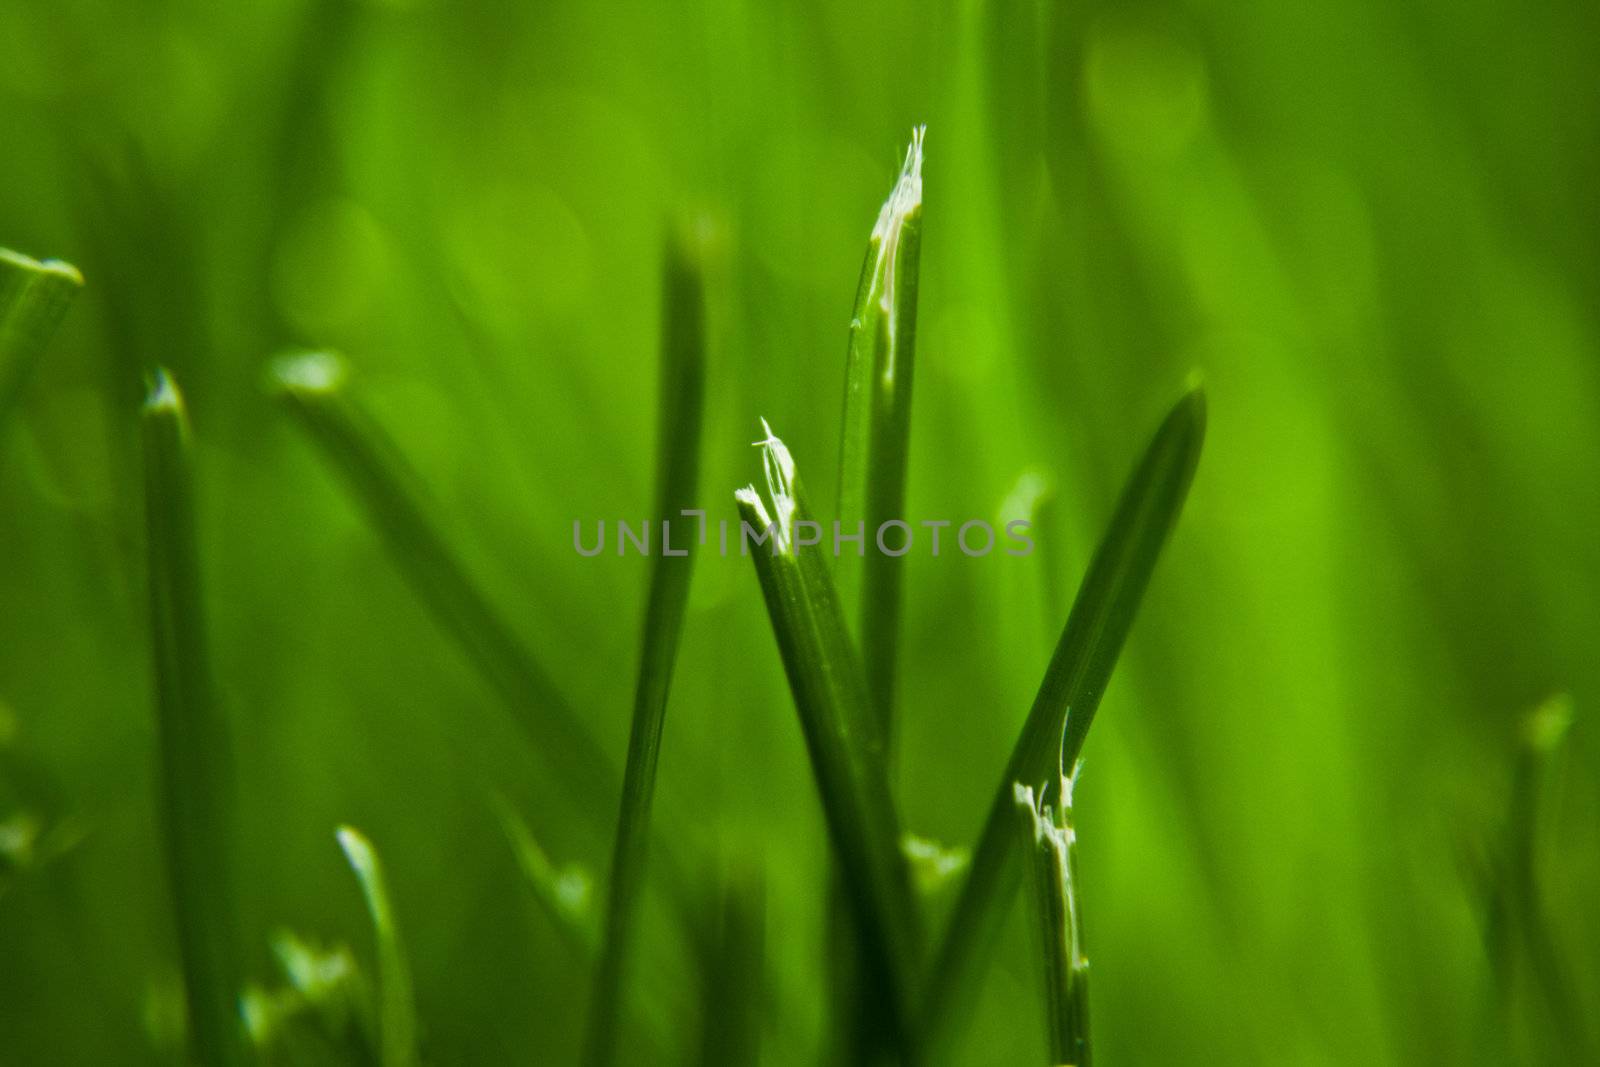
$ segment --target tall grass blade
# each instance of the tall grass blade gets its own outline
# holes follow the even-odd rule
[[[336,830],[337,840],[357,878],[374,927],[378,982],[380,1067],[415,1067],[418,1062],[417,1041],[418,1031],[410,967],[400,940],[383,869],[375,849],[367,838],[352,827],[342,826]]]
[[[1033,787],[1014,782],[1014,801],[1026,868],[1039,944],[1045,991],[1045,1025],[1050,1064],[1087,1067],[1091,1064],[1088,1004],[1088,961],[1084,953],[1081,908],[1078,892],[1076,845],[1071,806],[1073,780],[1065,774],[1057,776],[1058,802],[1051,806],[1043,794],[1036,797]]]
[[[39,357],[83,283],[82,276],[74,266],[55,260],[41,262],[0,247],[0,428],[5,425]]]
[[[826,559],[816,548],[818,526],[811,519],[789,450],[770,430],[761,442],[770,507],[751,485],[736,492],[742,522],[754,531],[768,531],[769,541],[750,549],[804,734],[826,821],[871,978],[884,997],[886,1029],[905,1060],[916,1059],[918,1043],[911,1016],[920,970],[920,923],[909,871],[900,847],[900,824],[890,791],[882,739]]]
[[[630,740],[612,861],[604,937],[591,1001],[585,1061],[593,1067],[604,1067],[616,1059],[631,930],[645,871],[653,795],[669,688],[688,599],[697,530],[681,513],[696,506],[705,373],[705,322],[703,282],[698,254],[679,239],[669,241],[665,265],[664,321],[660,371],[655,514],[662,525],[661,549],[652,558]],[[671,528],[690,531],[678,541],[683,555],[667,554]]]
[[[615,796],[621,780],[611,761],[538,663],[470,577],[433,518],[413,472],[380,426],[348,395],[346,366],[341,357],[325,352],[288,354],[274,361],[270,374],[277,392],[340,475],[385,544],[404,579],[504,701],[548,769],[586,812],[599,812],[602,799]]]
[[[229,840],[234,787],[230,735],[217,699],[207,644],[195,519],[188,421],[181,393],[165,371],[156,371],[142,414],[149,577],[161,808],[166,857],[183,973],[193,1055],[206,1067],[225,1067],[245,1062],[245,1044],[238,1007],[243,972],[237,939],[235,898]]]
[[[1075,768],[1085,739],[1163,545],[1185,501],[1204,440],[1206,406],[1203,391],[1198,386],[1182,398],[1165,419],[1123,491],[1112,520],[1090,564],[1057,647],[1007,765],[972,857],[970,872],[955,907],[931,975],[923,1020],[934,1031],[953,1027],[980,968],[980,957],[991,947],[1017,884],[1016,835],[1012,828],[1013,782],[1042,782],[1060,768]]]
[[[840,462],[838,519],[847,534],[860,524],[865,541],[871,541],[884,521],[903,518],[908,455],[920,264],[924,127],[916,128],[901,171],[872,231],[861,273],[849,334]],[[903,559],[864,543],[860,567],[859,636],[868,690],[887,738],[894,699]],[[841,588],[849,596],[852,560],[847,554],[839,559]]]
[[[724,879],[717,890],[701,946],[703,988],[700,1053],[699,1062],[707,1067],[753,1067],[760,1062],[761,1030],[768,992],[765,977],[765,884],[759,868],[749,864]]]

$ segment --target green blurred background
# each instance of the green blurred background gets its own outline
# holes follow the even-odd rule
[[[357,387],[436,494],[457,545],[621,762],[630,707],[645,561],[573,554],[571,521],[644,517],[650,505],[661,239],[670,219],[693,213],[717,233],[703,495],[717,517],[756,470],[757,415],[766,415],[823,487],[836,464],[846,325],[864,243],[914,124],[928,123],[919,351],[908,518],[996,516],[1021,482],[1052,492],[1035,560],[911,557],[897,786],[910,830],[954,845],[971,842],[1119,483],[1193,369],[1205,372],[1212,428],[1194,490],[1089,742],[1077,805],[1101,1063],[1574,1062],[1583,1052],[1515,953],[1496,959],[1485,944],[1526,712],[1554,692],[1571,692],[1576,715],[1539,817],[1538,890],[1572,1004],[1600,1004],[1600,755],[1590,710],[1600,698],[1600,8],[1575,0],[1547,4],[930,2],[612,4],[0,1],[0,244],[77,263],[88,283],[0,440],[0,813],[82,828],[82,841],[40,870],[0,871],[0,1064],[172,1063],[148,1018],[178,973],[156,825],[137,425],[144,370],[163,363],[185,387],[195,425],[213,647],[239,750],[242,919],[258,981],[273,977],[267,937],[282,926],[372,960],[369,926],[332,828],[359,825],[386,858],[432,1063],[566,1062],[577,1052],[588,967],[533,902],[489,800],[508,796],[556,858],[603,871],[610,842],[580,831],[491,693],[407,590],[362,515],[261,386],[265,359],[286,345],[334,346],[349,355]],[[825,840],[799,730],[749,561],[701,559],[666,727],[660,790],[708,843],[706,876],[756,865],[763,871],[771,994],[765,1062],[815,1062],[825,1044]],[[1015,921],[965,1048],[972,1063],[1041,1061],[1031,947]],[[634,1005],[692,1030],[698,1004],[679,943],[659,914],[646,923]]]

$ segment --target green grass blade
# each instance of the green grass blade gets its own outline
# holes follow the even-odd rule
[[[83,283],[81,275],[74,266],[55,260],[41,262],[0,247],[0,426],[4,426],[39,357]]]
[[[341,826],[336,833],[338,842],[357,878],[374,927],[378,979],[380,1067],[414,1067],[418,1063],[417,1040],[418,1030],[410,969],[398,932],[382,866],[371,841],[350,826]]]
[[[759,1062],[763,1020],[768,994],[765,971],[766,889],[762,873],[758,865],[746,864],[722,880],[713,896],[700,947],[702,978],[702,1010],[699,1063],[732,1067],[755,1067]]]
[[[853,531],[860,522],[867,542],[884,521],[903,518],[908,455],[919,280],[922,212],[923,127],[916,128],[897,182],[882,207],[867,247],[849,333],[840,461],[838,518],[844,531]],[[864,543],[860,566],[859,637],[868,690],[887,738],[894,699],[903,560]],[[848,591],[855,560],[847,554],[840,557],[840,588]]]
[[[1014,805],[1018,820],[1018,832],[1026,862],[1026,880],[1030,885],[1045,988],[1045,1023],[1050,1065],[1088,1067],[1091,1062],[1088,1005],[1088,961],[1084,953],[1075,839],[1071,808],[1072,780],[1064,775],[1058,778],[1058,803],[1053,807],[1024,783],[1014,783]]]
[[[736,493],[742,521],[755,530],[770,529],[771,542],[750,549],[800,720],[828,828],[859,934],[864,959],[889,1015],[883,1025],[907,1060],[915,1057],[915,1034],[908,1011],[915,995],[920,962],[919,910],[900,843],[899,821],[889,787],[883,750],[858,659],[849,637],[827,560],[816,547],[801,545],[798,535],[810,521],[794,465],[785,444],[769,432],[762,443],[771,510],[752,485]]]
[[[1074,768],[1089,728],[1166,539],[1185,501],[1204,440],[1206,408],[1203,391],[1197,387],[1183,397],[1166,417],[1122,493],[1114,515],[1082,582],[1065,628],[1011,756],[973,854],[970,872],[957,902],[930,979],[924,1021],[933,1028],[951,1027],[980,966],[979,956],[991,946],[1016,886],[1015,835],[1011,828],[1014,782],[1043,782],[1062,768]]]
[[[505,798],[497,794],[492,799],[494,809],[521,870],[540,906],[587,961],[598,955],[599,937],[592,912],[593,880],[587,870],[575,864],[557,866],[540,845],[528,825]]]
[[[666,554],[667,536],[652,560],[634,708],[612,864],[601,958],[595,976],[584,1061],[594,1067],[614,1063],[623,1011],[622,999],[632,925],[645,871],[653,795],[670,682],[688,600],[696,538],[693,532],[679,540],[684,556]],[[696,508],[705,370],[705,317],[702,273],[695,253],[679,240],[670,241],[665,268],[664,319],[660,373],[655,514],[658,520],[689,531],[694,520],[681,518],[681,510]]]
[[[143,413],[146,512],[161,806],[166,855],[195,1058],[208,1067],[245,1063],[245,1046],[238,1005],[242,984],[229,839],[233,786],[230,736],[216,696],[206,639],[192,481],[188,422],[181,394],[165,371],[157,371]]]
[[[287,355],[274,361],[270,375],[278,393],[339,474],[385,543],[400,573],[443,629],[457,643],[507,705],[547,767],[584,811],[598,813],[620,787],[620,777],[609,758],[539,664],[471,578],[432,516],[411,469],[385,433],[348,394],[346,365],[339,356],[321,352]]]

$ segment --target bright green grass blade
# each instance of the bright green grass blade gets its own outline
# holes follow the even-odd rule
[[[623,1011],[622,1002],[631,931],[644,875],[654,788],[670,682],[688,599],[696,535],[683,536],[670,556],[665,532],[652,560],[634,708],[612,864],[601,959],[595,975],[584,1061],[594,1067],[614,1063]],[[664,320],[660,371],[655,514],[658,520],[686,530],[694,527],[680,513],[696,506],[705,372],[705,318],[702,271],[696,254],[680,240],[669,241],[665,267]]]
[[[1013,782],[1043,782],[1063,767],[1073,769],[1160,552],[1186,498],[1204,440],[1206,406],[1203,391],[1197,387],[1182,398],[1165,419],[1121,495],[1117,509],[1089,567],[1060,640],[1006,768],[972,858],[971,869],[953,914],[930,979],[923,1020],[933,1030],[953,1027],[980,969],[980,958],[993,943],[1017,884],[1014,832],[1012,828]]]
[[[864,260],[849,335],[840,461],[838,518],[845,533],[861,528],[864,539],[857,557],[842,555],[838,561],[840,589],[852,593],[856,558],[860,558],[859,637],[868,690],[887,738],[894,696],[903,558],[875,550],[871,542],[884,521],[903,519],[908,453],[920,264],[924,127],[916,128],[902,170],[876,221]]]
[[[206,1067],[245,1063],[245,1047],[237,999],[242,991],[242,967],[238,951],[229,834],[233,797],[230,736],[217,700],[208,653],[195,521],[188,422],[181,393],[165,371],[156,372],[143,413],[146,510],[161,806],[168,871],[185,986],[193,1054]]]
[[[617,795],[621,777],[608,757],[538,663],[467,573],[432,516],[410,468],[386,434],[347,393],[347,368],[342,358],[327,352],[290,354],[273,361],[272,383],[365,511],[413,591],[503,699],[546,766],[584,811],[601,820],[602,803]]]
[[[1044,795],[1036,797],[1032,786],[1014,782],[1014,804],[1036,926],[1045,988],[1045,1026],[1049,1055],[1048,1064],[1087,1067],[1091,1064],[1088,1005],[1088,961],[1084,953],[1075,839],[1071,807],[1072,779],[1064,775],[1058,777],[1058,804],[1050,805]]]
[[[0,247],[0,427],[4,425],[39,357],[83,283],[81,275],[74,266],[55,260],[41,262]]]
[[[374,928],[378,978],[380,1067],[414,1067],[418,1063],[417,1042],[418,1030],[410,969],[398,932],[382,866],[371,841],[350,826],[341,826],[336,833],[338,842],[359,882]]]
[[[826,559],[815,546],[816,535],[788,449],[769,429],[762,446],[770,508],[751,485],[736,493],[742,520],[751,529],[770,533],[767,544],[750,548],[802,727],[829,832],[860,937],[864,960],[888,1014],[882,1025],[906,1060],[916,1059],[916,1036],[908,1013],[915,996],[920,963],[920,923],[909,871],[900,847],[899,821],[890,791],[881,737]]]

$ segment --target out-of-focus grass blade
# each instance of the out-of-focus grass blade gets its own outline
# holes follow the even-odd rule
[[[1087,991],[1088,961],[1084,953],[1071,804],[1072,780],[1064,775],[1058,776],[1058,804],[1052,805],[1022,782],[1014,783],[1014,802],[1031,891],[1045,990],[1045,1026],[1049,1055],[1048,1064],[1087,1067],[1091,1064]]]
[[[562,932],[587,960],[598,954],[599,935],[592,912],[593,880],[588,871],[577,865],[556,866],[539,843],[526,823],[507,800],[497,794],[492,799],[496,814],[511,846],[520,869],[528,881],[536,899]]]
[[[288,354],[272,362],[271,382],[340,475],[386,544],[398,569],[417,595],[505,701],[547,767],[585,812],[600,813],[619,788],[620,778],[611,761],[535,659],[472,580],[433,519],[408,465],[384,432],[347,393],[347,368],[341,357],[324,352]]]
[[[714,896],[700,946],[703,982],[700,1063],[712,1067],[752,1067],[760,1061],[761,1028],[768,993],[765,980],[765,885],[759,867],[747,866],[724,878]]]
[[[150,598],[163,828],[194,1056],[207,1067],[245,1063],[245,1046],[237,1000],[242,991],[242,966],[238,950],[229,832],[233,804],[230,736],[216,698],[207,645],[194,510],[188,423],[182,396],[166,371],[157,371],[142,414]]]
[[[336,831],[337,840],[358,880],[374,927],[378,982],[380,1067],[414,1067],[418,1063],[416,1015],[410,968],[400,940],[381,863],[371,842],[358,831],[344,825]]]
[[[612,1063],[616,1058],[631,929],[645,870],[654,787],[671,678],[689,593],[696,534],[681,537],[677,549],[668,550],[670,526],[685,527],[682,510],[696,508],[705,370],[705,319],[702,268],[698,252],[679,237],[669,241],[665,265],[664,320],[660,371],[655,514],[663,525],[661,549],[652,560],[634,708],[611,871],[604,937],[591,1000],[585,1062],[595,1067]]]
[[[83,284],[82,276],[75,267],[57,260],[37,261],[8,249],[0,248],[0,427],[4,426],[40,354]]]
[[[935,1032],[953,1027],[979,970],[980,956],[990,948],[1016,886],[1015,833],[1012,828],[1013,782],[1042,782],[1063,767],[1071,774],[1163,545],[1185,501],[1204,440],[1206,405],[1202,389],[1197,387],[1183,397],[1165,419],[1123,491],[1115,513],[1088,569],[1060,640],[1006,768],[972,858],[971,867],[930,977],[923,1020]]]
[[[849,905],[860,935],[864,959],[888,1013],[883,1025],[906,1060],[916,1059],[918,1038],[909,1015],[916,995],[920,964],[920,925],[909,870],[900,848],[899,821],[890,791],[881,737],[826,559],[816,547],[821,534],[808,513],[793,462],[786,445],[769,431],[761,443],[771,509],[751,485],[735,494],[744,525],[769,534],[768,543],[750,548],[802,727],[832,844],[843,875]]]
[[[922,216],[923,126],[914,130],[902,170],[875,223],[864,260],[849,335],[840,461],[838,517],[844,534],[861,527],[859,637],[868,690],[887,738],[894,695],[903,559],[868,545],[883,522],[903,519],[914,364]],[[839,556],[839,587],[849,598],[855,569],[851,556]]]

